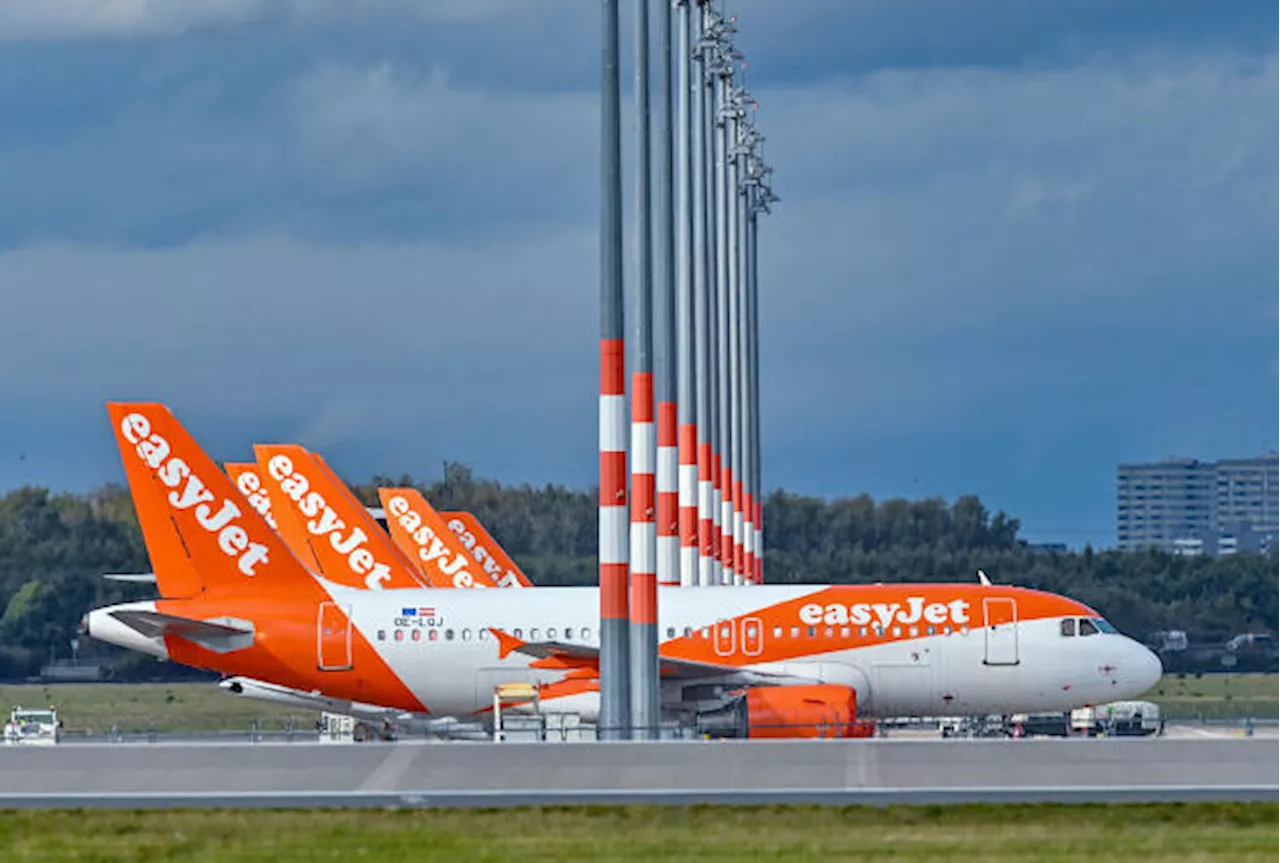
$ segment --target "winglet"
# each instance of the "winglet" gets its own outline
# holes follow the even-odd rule
[[[985,573],[980,569],[977,572],[979,580],[981,585],[986,586],[991,586],[991,582]]]
[[[522,640],[517,638],[495,627],[490,627],[489,630],[497,639],[499,643],[499,659],[504,659],[526,643]]]

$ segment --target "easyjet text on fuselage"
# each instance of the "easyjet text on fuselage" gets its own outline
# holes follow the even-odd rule
[[[962,598],[944,602],[930,602],[919,596],[911,596],[900,602],[864,602],[848,604],[838,603],[823,604],[811,603],[802,606],[798,612],[800,621],[808,625],[877,625],[883,627],[918,624],[967,626],[970,622],[970,603]]]

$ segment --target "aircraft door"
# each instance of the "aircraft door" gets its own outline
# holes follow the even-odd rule
[[[747,656],[759,656],[763,650],[764,630],[762,622],[758,617],[745,617],[741,623],[741,644],[743,654]]]
[[[352,626],[350,612],[350,605],[341,606],[331,601],[325,601],[319,606],[317,635],[318,669],[325,671],[338,671],[349,670],[353,667],[352,658]]]
[[[985,598],[983,602],[985,649],[985,665],[1015,665],[1019,663],[1016,601],[1011,598]]]
[[[735,633],[737,628],[732,620],[722,620],[713,625],[713,644],[715,652],[718,656],[727,657],[733,654],[735,647]]]

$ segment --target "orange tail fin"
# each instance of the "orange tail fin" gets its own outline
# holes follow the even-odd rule
[[[472,514],[465,512],[443,512],[442,516],[446,519],[448,528],[455,534],[498,587],[533,587],[534,585],[523,572]]]
[[[434,587],[451,587],[466,588],[495,586],[495,581],[477,565],[470,552],[447,526],[444,520],[416,488],[379,488],[379,494],[392,538],[401,549],[412,558]]]
[[[267,507],[271,512],[275,522],[275,529],[291,552],[313,573],[322,573],[321,567],[304,526],[290,511],[288,498],[278,482],[267,481],[268,473],[256,463],[253,465],[254,471],[267,497]],[[232,465],[228,463],[227,468],[230,474]],[[243,489],[238,478],[237,485]]]
[[[262,481],[256,463],[238,463],[226,462],[224,467],[228,475],[253,507],[273,529],[278,531],[278,524],[271,510],[271,502],[266,488]]]
[[[362,505],[335,483],[305,449],[296,445],[255,445],[255,452],[279,524],[293,520],[293,530],[312,551],[320,572],[326,579],[345,586],[364,589],[413,588],[427,586]]]
[[[189,598],[203,594],[234,593],[259,596],[265,593],[283,597],[314,594],[315,581],[266,522],[163,404],[153,403],[107,403],[108,410],[162,598]]]

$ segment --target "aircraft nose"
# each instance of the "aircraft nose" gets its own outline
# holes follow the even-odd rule
[[[1140,695],[1155,686],[1163,674],[1163,667],[1160,658],[1152,651],[1145,646],[1136,642],[1132,642],[1131,650],[1134,655],[1132,660],[1135,695]]]

